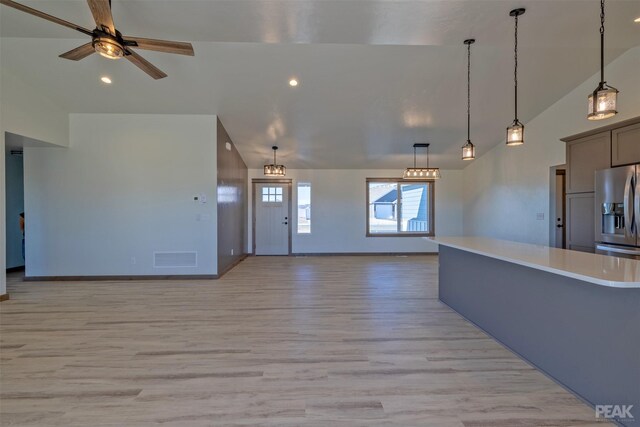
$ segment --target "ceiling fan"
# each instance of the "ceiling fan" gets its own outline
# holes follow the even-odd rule
[[[132,48],[136,48],[176,54],[194,56],[194,50],[190,43],[124,36],[116,29],[112,17],[110,0],[87,0],[97,27],[93,31],[16,2],[12,0],[0,0],[0,4],[6,5],[41,18],[73,29],[91,37],[92,41],[60,55],[61,58],[78,61],[96,52],[109,59],[119,59],[123,57],[127,59],[154,79],[160,79],[168,76],[166,74],[135,52]]]

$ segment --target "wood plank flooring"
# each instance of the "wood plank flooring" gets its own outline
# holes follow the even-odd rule
[[[438,301],[437,296],[437,256],[356,256],[352,257],[250,257],[218,281],[22,282],[18,276],[10,276],[9,291],[12,299],[0,304],[1,338],[0,408],[2,425],[45,426],[393,426],[480,427],[497,426],[604,426],[595,420],[593,410]]]

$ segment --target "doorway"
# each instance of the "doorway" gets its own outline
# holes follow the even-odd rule
[[[258,255],[291,255],[291,217],[291,180],[280,179],[276,180],[255,179],[252,181],[253,191],[253,254]]]
[[[549,233],[549,246],[566,249],[566,169],[565,165],[550,167],[550,192]]]
[[[6,229],[6,269],[8,273],[11,272],[23,271],[25,268],[25,238],[24,195],[23,152],[22,147],[7,145],[5,149],[5,189]]]

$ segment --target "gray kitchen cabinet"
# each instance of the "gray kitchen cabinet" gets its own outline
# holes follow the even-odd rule
[[[568,194],[566,197],[566,213],[567,219],[566,223],[567,227],[566,233],[567,249],[571,249],[588,252],[594,252],[595,248],[594,240],[595,202],[594,193],[579,193],[577,194]]]
[[[611,165],[611,131],[606,131],[600,133],[577,139],[567,142],[566,151],[567,166],[566,185],[566,193],[581,193],[594,191],[594,174],[596,170],[609,168]]]
[[[612,154],[612,166],[616,166],[640,163],[640,123],[639,123],[612,130],[611,132]]]

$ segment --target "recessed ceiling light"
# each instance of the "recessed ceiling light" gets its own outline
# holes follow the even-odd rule
[[[109,77],[105,76],[103,76],[102,78],[101,76],[101,81],[106,84],[111,84],[112,82],[112,81]]]
[[[293,87],[299,86],[298,85],[299,83],[297,79],[293,78],[291,80],[290,78],[289,85]]]
[[[636,23],[640,23],[640,17],[638,17],[633,21]]]

